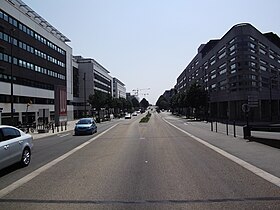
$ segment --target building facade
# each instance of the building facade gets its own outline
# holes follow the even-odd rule
[[[116,98],[126,98],[126,91],[125,84],[121,82],[121,81],[114,77],[113,80],[113,97]]]
[[[209,112],[210,116],[221,119],[238,120],[244,120],[246,115],[242,109],[242,104],[248,104],[250,108],[249,114],[250,120],[257,121],[275,121],[280,120],[280,40],[278,36],[272,32],[268,33],[262,33],[249,24],[239,24],[232,27],[221,39],[215,40],[210,40],[207,44],[203,44],[199,47],[197,55],[193,59],[179,76],[175,87],[179,92],[184,91],[193,83],[198,83],[202,85],[208,93],[208,98]]]
[[[91,58],[84,58],[81,56],[73,56],[73,78],[75,81],[73,91],[75,95],[72,103],[74,107],[74,117],[79,118],[86,115],[90,113],[91,108],[89,103],[87,102],[89,95],[93,95],[96,90],[109,94],[113,97],[113,78],[109,74],[110,72],[95,60]]]
[[[44,109],[45,117],[49,120],[64,121],[73,119],[73,106],[68,103],[73,100],[73,94],[72,55],[72,49],[67,44],[70,40],[24,3],[20,0],[2,0],[0,3],[0,102],[1,114],[0,119],[2,124],[11,124],[16,125],[19,121],[23,123],[38,122],[42,118],[40,110]]]

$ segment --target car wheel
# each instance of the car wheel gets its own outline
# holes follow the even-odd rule
[[[25,148],[22,154],[22,157],[21,162],[20,162],[23,167],[25,167],[29,165],[31,158],[31,153],[29,148]]]

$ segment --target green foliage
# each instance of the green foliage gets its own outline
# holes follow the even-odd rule
[[[142,108],[147,109],[148,105],[149,107],[149,103],[144,97],[140,102],[140,107],[144,107]]]
[[[133,97],[131,101],[132,102],[132,106],[135,108],[139,108],[140,106],[140,104],[138,100],[134,97]]]
[[[140,123],[147,123],[149,120],[151,116],[151,115],[148,111],[148,114],[140,120]]]
[[[191,108],[195,110],[195,114],[197,114],[200,110],[204,109],[207,105],[207,92],[205,91],[203,87],[202,87],[198,84],[194,83],[184,92],[182,92],[178,93],[171,98],[171,100],[170,105],[173,110],[179,110],[183,108]]]
[[[170,105],[166,98],[162,95],[161,95],[157,101],[156,104],[157,107],[158,105],[159,109],[166,109],[166,110],[170,108]]]
[[[104,93],[96,90],[94,94],[89,95],[89,97],[88,102],[91,104],[92,108],[97,108],[95,109],[99,111],[102,108],[111,108],[125,110],[130,110],[132,107],[132,103],[126,99],[122,98],[111,98],[113,97],[109,94]]]
[[[205,106],[207,102],[207,92],[199,85],[195,83],[191,85],[186,94],[187,103],[189,107],[193,108],[198,109],[201,107]]]

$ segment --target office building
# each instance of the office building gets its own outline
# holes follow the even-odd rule
[[[206,44],[202,44],[198,49],[198,53],[182,72],[177,79],[176,88],[179,92],[185,91],[192,83],[198,83],[202,85],[208,93],[209,114],[213,117],[220,119],[239,120],[244,120],[246,115],[242,109],[243,104],[247,104],[250,108],[249,115],[250,120],[257,121],[275,121],[280,120],[280,38],[275,34],[271,32],[267,33],[262,33],[250,24],[239,24],[232,27],[221,39],[211,40]]]
[[[73,106],[66,104],[73,99],[72,62],[72,49],[67,44],[70,40],[64,35],[50,24],[21,0],[1,0],[0,3],[0,107],[2,112],[0,118],[2,124],[15,124],[20,121],[23,123],[37,122],[44,117],[47,121],[56,120],[56,122],[69,120],[73,119]]]
[[[121,82],[121,81],[114,77],[113,80],[113,97],[116,98],[126,98],[126,91],[125,84]]]
[[[110,72],[104,67],[95,60],[91,58],[84,58],[81,56],[73,56],[73,80],[75,80],[73,89],[74,97],[72,103],[74,106],[74,117],[77,118],[90,114],[91,114],[92,109],[87,101],[89,97],[89,95],[93,95],[96,90],[104,93],[109,94],[113,97],[113,78],[109,74]]]

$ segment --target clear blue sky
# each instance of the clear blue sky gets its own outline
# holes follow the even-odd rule
[[[273,32],[280,36],[280,0],[237,0],[233,1],[217,0],[118,0],[49,0],[45,1],[37,0],[22,0],[29,6],[71,40],[69,44],[73,50],[73,54],[93,58],[111,72],[111,76],[116,77],[126,84],[127,93],[133,89],[150,88],[149,95],[145,97],[150,103],[154,104],[160,95],[167,89],[174,87],[178,76],[197,53],[197,48],[211,39],[220,38],[234,25],[243,22],[251,23],[261,32]]]

